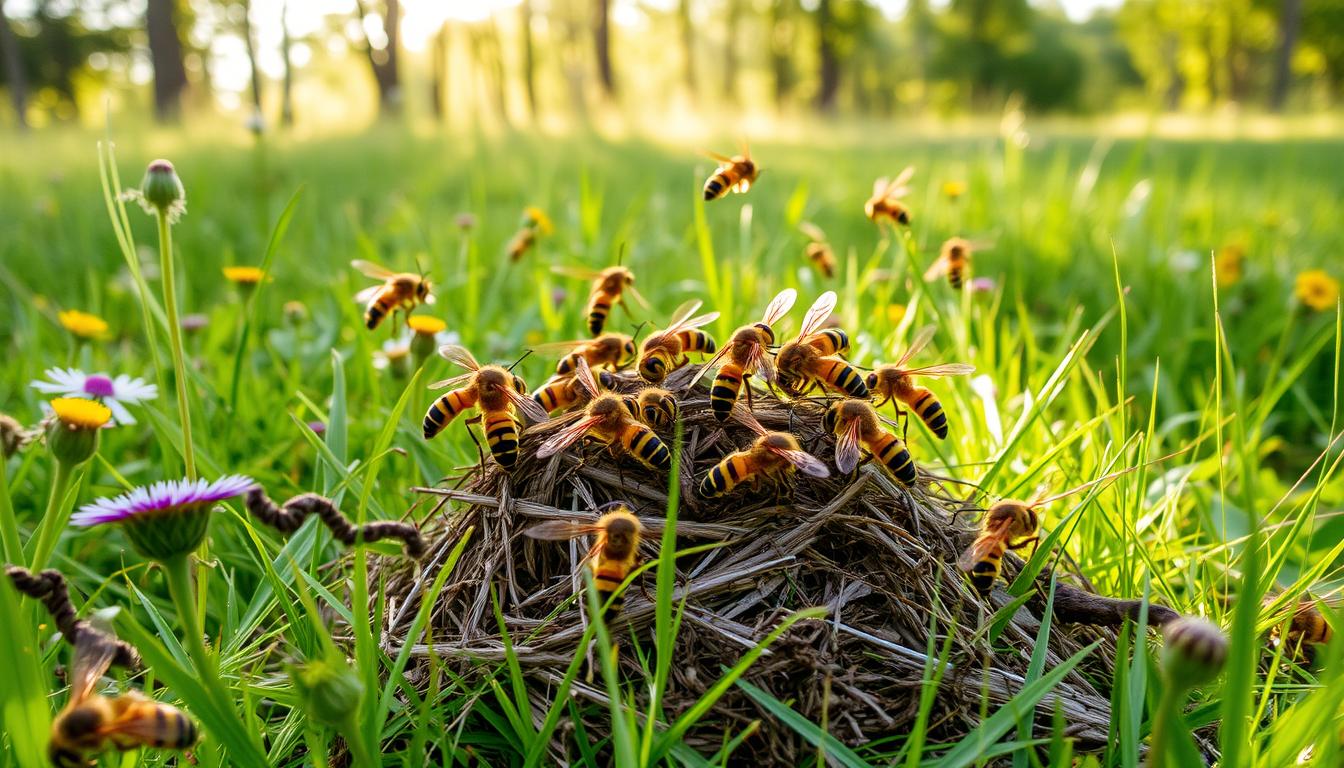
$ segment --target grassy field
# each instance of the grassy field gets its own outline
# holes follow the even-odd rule
[[[1341,321],[1334,298],[1310,308],[1294,293],[1299,273],[1321,268],[1340,279],[1344,232],[1338,225],[1344,142],[1112,141],[1064,133],[906,140],[882,133],[814,143],[754,143],[764,173],[749,194],[702,206],[698,192],[712,166],[692,145],[577,138],[434,137],[395,131],[252,147],[199,138],[117,136],[121,183],[134,187],[151,158],[170,157],[187,187],[187,213],[174,228],[180,308],[208,321],[184,338],[197,465],[204,477],[249,474],[278,499],[307,490],[339,495],[369,517],[398,517],[412,504],[408,487],[433,484],[478,456],[460,426],[427,443],[418,424],[433,395],[375,360],[390,332],[366,332],[352,296],[369,282],[347,265],[356,257],[431,276],[440,302],[427,309],[483,361],[513,362],[533,343],[582,337],[586,285],[551,273],[552,264],[608,266],[622,248],[654,310],[612,314],[619,329],[661,322],[688,297],[723,313],[708,329],[722,340],[786,286],[802,296],[782,334],[795,332],[804,307],[825,288],[839,293],[839,321],[856,339],[852,359],[864,367],[894,359],[917,327],[934,322],[939,332],[921,360],[971,362],[977,374],[935,385],[953,423],[946,442],[911,424],[911,451],[930,471],[979,484],[991,498],[1026,495],[1046,477],[1061,488],[1189,447],[1180,457],[1124,477],[1095,499],[1048,508],[1042,524],[1102,595],[1141,596],[1217,622],[1232,640],[1224,676],[1192,693],[1189,722],[1207,726],[1227,765],[1284,765],[1313,744],[1316,764],[1335,765],[1344,715],[1339,643],[1321,649],[1317,665],[1296,665],[1262,641],[1295,594],[1338,592],[1344,480],[1340,471]],[[135,412],[139,423],[104,431],[97,456],[77,471],[65,508],[182,473],[181,440],[166,333],[154,317],[158,347],[150,349],[135,282],[111,225],[99,180],[95,135],[8,138],[0,164],[0,281],[11,298],[0,307],[5,411],[27,425],[42,418],[42,396],[27,385],[54,365],[158,380],[160,398]],[[71,530],[52,557],[94,609],[122,606],[116,629],[139,643],[154,677],[205,724],[202,764],[247,764],[261,729],[278,765],[311,764],[336,729],[314,726],[285,674],[286,663],[323,654],[325,633],[316,606],[360,605],[370,589],[362,556],[349,574],[322,568],[340,549],[310,524],[288,549],[309,567],[296,575],[276,536],[248,521],[236,501],[213,522],[199,600],[221,682],[194,681],[167,583],[114,532]],[[443,678],[426,700],[400,679],[399,659],[382,656],[360,609],[354,610],[353,666],[366,688],[351,751],[383,752],[383,765],[423,765],[426,744],[461,764],[524,764],[549,737],[515,710],[527,684],[504,664],[485,682]],[[0,681],[9,741],[0,765],[39,765],[46,713],[64,700],[52,671],[66,651],[47,644],[37,673]],[[1115,689],[1115,739],[1099,765],[1137,766],[1158,696],[1155,659],[1138,652]],[[40,528],[56,470],[37,444],[7,461],[1,512],[25,542]],[[909,232],[885,238],[861,213],[873,179],[915,165]],[[960,293],[919,279],[944,239],[956,235],[994,243],[973,262],[981,290]],[[847,753],[840,762],[974,764],[915,733]],[[556,229],[517,265],[503,256],[526,205],[547,211]],[[802,219],[824,228],[840,262],[836,278],[822,279],[803,258]],[[628,746],[639,763],[659,726],[641,716],[590,759],[601,765]],[[155,221],[132,207],[127,212],[151,290],[159,295]],[[30,648],[37,614],[21,611],[3,589],[7,649]],[[61,327],[58,310],[95,312],[110,325],[103,339],[82,342]],[[271,279],[250,291],[222,279],[222,267],[265,264]],[[554,363],[532,354],[516,369],[535,387]],[[454,375],[448,362],[432,357],[417,383]],[[1020,750],[1013,765],[1041,764],[1046,753]],[[1257,610],[1264,594],[1282,595],[1274,609]],[[965,185],[958,200],[945,195],[948,181]],[[683,749],[666,760],[694,763]]]

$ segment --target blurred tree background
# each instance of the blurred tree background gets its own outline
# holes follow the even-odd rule
[[[714,110],[784,116],[807,114],[885,116],[992,112],[1013,98],[1031,112],[1093,113],[1225,110],[1316,112],[1331,109],[1344,97],[1344,0],[347,0],[0,0],[0,68],[6,93],[0,122],[23,128],[100,119],[103,99],[166,122],[225,113],[254,129],[294,125],[310,127],[422,115],[465,126],[514,125],[536,121],[583,123],[611,108],[656,115],[701,114]]]

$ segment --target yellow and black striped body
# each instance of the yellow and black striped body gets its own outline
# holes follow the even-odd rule
[[[910,408],[926,425],[934,435],[940,439],[946,439],[949,429],[946,414],[940,402],[928,388],[917,386],[912,389],[910,397],[905,402]]]
[[[832,249],[828,244],[820,242],[811,242],[806,246],[805,255],[825,278],[830,279],[835,276],[836,262]]]
[[[638,519],[624,507],[615,512],[604,515],[600,524],[603,530],[599,547],[590,564],[600,604],[607,607],[603,613],[603,620],[608,621],[618,616],[623,608],[624,595],[619,589],[636,565],[641,528]]]
[[[961,289],[964,283],[965,267],[949,267],[947,274],[949,285],[954,289]]]
[[[671,429],[679,415],[679,406],[672,392],[659,388],[649,387],[644,389],[636,396],[627,398],[627,408],[649,427],[660,430]]]
[[[713,498],[725,495],[744,482],[753,481],[761,470],[752,466],[752,456],[750,451],[740,451],[729,455],[709,470],[699,485],[698,491],[700,496],[706,498]]]
[[[808,337],[806,341],[818,350],[822,355],[831,356],[847,354],[849,347],[849,338],[846,332],[838,328],[827,328]]]
[[[424,439],[431,439],[441,432],[452,420],[464,410],[473,406],[477,403],[477,388],[469,386],[450,391],[435,400],[431,405],[425,415],[422,426]]]
[[[549,413],[567,409],[582,402],[586,396],[582,387],[572,374],[567,376],[555,376],[533,395],[533,399],[537,402]],[[596,377],[602,387],[609,390],[614,387],[616,380],[614,375],[607,371],[598,371]]]
[[[717,342],[707,333],[698,329],[686,329],[675,334],[681,343],[683,353],[696,352],[707,354],[712,354],[717,351]]]
[[[506,247],[509,257],[512,262],[518,262],[535,243],[536,239],[536,231],[535,227],[524,227],[517,231]]]
[[[658,436],[648,426],[632,421],[624,426],[617,438],[622,448],[647,467],[655,470],[670,471],[671,467],[670,451]]]
[[[819,360],[813,374],[814,378],[839,391],[847,393],[850,397],[859,398],[868,398],[868,390],[862,376],[851,366],[841,358],[825,357]]]
[[[723,422],[727,420],[739,396],[744,380],[742,368],[734,362],[730,361],[720,367],[710,389],[710,403],[712,412],[718,421]]]
[[[670,373],[688,362],[686,353],[693,352],[712,354],[717,350],[717,344],[713,337],[703,331],[696,329],[686,329],[669,334],[656,334],[646,339],[638,365],[638,370],[642,378],[651,383],[658,384]]]
[[[707,179],[703,190],[704,200],[709,201],[723,197],[731,190],[745,191],[756,178],[758,174],[758,170],[754,162],[743,157],[734,157],[733,162],[722,165]]]
[[[132,691],[115,697],[93,696],[65,710],[53,721],[48,753],[50,761],[59,768],[83,768],[95,764],[89,760],[89,755],[109,748],[124,751],[145,747],[180,750],[189,748],[198,742],[199,734],[197,726],[185,713],[172,706],[159,703],[137,692]]]
[[[595,336],[601,334],[607,317],[615,300],[613,295],[600,291],[592,294],[587,311],[587,325],[590,335]]]
[[[992,590],[995,582],[1001,573],[1002,561],[1006,548],[1006,543],[998,536],[994,540],[983,546],[979,541],[971,546],[975,549],[984,546],[984,550],[966,572],[968,581],[978,594],[983,597],[988,595]]]
[[[907,486],[915,485],[917,476],[915,462],[902,440],[883,429],[878,429],[874,434],[866,436],[863,441],[865,446],[878,462],[884,466],[898,481]]]
[[[578,366],[578,361],[581,357],[587,362],[589,367],[595,371],[604,365],[616,369],[621,367],[636,357],[637,351],[634,340],[628,336],[616,333],[600,334],[594,339],[579,346],[559,360],[555,375],[562,376],[574,373]]]
[[[389,278],[383,286],[377,290],[366,306],[364,317],[366,329],[375,330],[387,316],[398,309],[409,311],[418,304],[429,300],[430,283],[418,275],[411,273],[400,273]]]
[[[401,292],[390,283],[377,292],[367,305],[364,315],[365,327],[370,330],[375,330],[386,317],[394,311],[405,306],[408,302]]]
[[[519,440],[518,425],[511,413],[505,409],[500,411],[487,411],[483,413],[483,429],[486,437],[487,445],[496,461],[505,468],[511,468],[517,461]]]

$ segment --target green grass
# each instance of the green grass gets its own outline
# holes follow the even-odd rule
[[[1334,764],[1341,727],[1341,644],[1323,650],[1321,669],[1287,669],[1259,637],[1284,614],[1257,609],[1266,592],[1338,591],[1344,500],[1340,466],[1341,320],[1335,311],[1308,312],[1292,298],[1295,274],[1320,266],[1343,278],[1344,230],[1337,225],[1344,142],[1114,141],[1041,130],[1024,149],[993,136],[907,139],[816,127],[811,143],[752,142],[765,173],[749,195],[702,205],[698,190],[711,166],[688,145],[590,137],[438,137],[384,128],[365,135],[248,147],[206,136],[117,133],[116,172],[131,186],[154,156],[173,159],[188,189],[188,213],[174,229],[181,311],[207,315],[210,324],[185,340],[197,467],[208,479],[231,471],[254,475],[276,499],[310,489],[336,498],[355,519],[398,518],[409,505],[407,487],[431,484],[477,455],[459,428],[426,444],[417,425],[432,396],[422,384],[452,374],[442,359],[401,380],[372,365],[387,332],[367,333],[351,296],[368,282],[347,265],[353,257],[431,274],[440,300],[431,310],[482,360],[514,361],[530,343],[581,336],[586,285],[551,274],[550,264],[604,266],[624,254],[655,309],[647,316],[612,315],[617,328],[662,320],[687,297],[724,314],[709,330],[722,339],[786,286],[799,289],[801,305],[831,287],[862,366],[893,359],[918,326],[940,327],[923,361],[970,361],[993,387],[952,379],[935,385],[954,425],[945,443],[912,424],[912,453],[934,471],[978,483],[991,495],[1026,495],[1047,476],[1060,489],[1191,446],[1188,453],[1045,509],[1045,540],[1032,571],[1063,547],[1102,594],[1153,599],[1216,621],[1233,636],[1227,674],[1194,692],[1186,715],[1236,765],[1280,766],[1312,744],[1321,766]],[[387,602],[367,563],[392,549],[360,545],[347,575],[321,568],[338,551],[327,533],[310,525],[283,542],[234,507],[213,522],[202,602],[227,698],[192,677],[165,582],[113,533],[68,533],[52,557],[94,609],[118,605],[117,630],[141,644],[154,677],[207,727],[202,764],[246,763],[260,731],[277,765],[312,763],[304,748],[342,743],[306,716],[286,677],[289,665],[321,656],[327,640],[316,605],[354,622],[348,653],[364,689],[356,733],[340,734],[391,764],[545,764],[560,719],[603,712],[564,695],[584,669],[583,650],[607,629],[594,623],[545,711],[534,708],[534,684],[511,662],[466,680],[436,662],[426,689],[403,679],[408,657],[389,657],[376,640]],[[105,432],[98,457],[74,474],[73,504],[183,472],[152,218],[104,204],[94,135],[6,136],[0,163],[0,276],[3,409],[30,425],[40,419],[40,398],[26,384],[54,364],[157,379],[162,395],[135,425]],[[760,708],[760,728],[789,728],[836,764],[972,765],[1015,750],[1014,765],[1036,765],[1070,750],[1061,727],[1043,740],[1021,718],[1078,659],[1050,668],[1039,647],[1020,695],[956,745],[926,740],[927,714],[946,660],[945,633],[929,637],[918,732],[850,748],[758,687],[737,683]],[[750,742],[749,728],[698,758],[680,739],[753,658],[724,659],[723,677],[687,712],[662,712],[679,613],[666,545],[656,569],[655,649],[644,662],[648,680],[615,682],[603,653],[612,741],[568,730],[578,764],[723,764]],[[65,701],[51,672],[67,655],[58,644],[33,645],[31,616],[0,586],[1,648],[40,661],[39,674],[0,677],[5,738],[0,765],[40,765],[45,714]],[[1138,766],[1162,686],[1149,639],[1128,629],[1116,660],[1114,743],[1094,764]],[[50,458],[36,445],[8,461],[0,478],[0,531],[8,558],[36,532],[54,482]],[[994,241],[974,265],[996,288],[971,296],[917,280],[945,237]],[[872,180],[916,165],[909,237],[887,242],[861,214]],[[502,255],[529,203],[547,210],[557,230],[519,264]],[[797,223],[806,218],[827,231],[841,264],[834,282],[823,281],[805,262]],[[108,340],[77,344],[55,321],[66,307],[100,313],[112,326]],[[1209,255],[1229,242],[1246,247],[1243,279],[1215,293]],[[225,264],[264,265],[272,279],[245,296],[219,276]],[[534,354],[517,368],[534,385],[551,363]],[[944,180],[965,181],[968,193],[956,203],[939,194]],[[287,301],[306,305],[303,320],[285,320]],[[454,224],[459,211],[477,217],[469,232]],[[304,426],[314,419],[328,424],[321,438]]]

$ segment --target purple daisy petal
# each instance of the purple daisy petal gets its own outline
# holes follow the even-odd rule
[[[238,496],[255,484],[251,478],[239,475],[229,475],[212,482],[201,480],[191,481],[187,480],[159,481],[147,486],[140,487],[116,497],[105,497],[83,506],[71,516],[70,525],[84,527],[108,523],[123,522],[139,515],[152,514],[167,514],[186,511]]]

